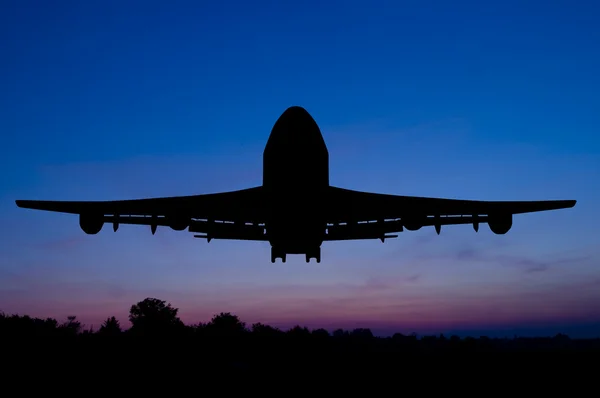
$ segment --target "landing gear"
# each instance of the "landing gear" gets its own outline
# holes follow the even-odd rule
[[[271,262],[274,263],[276,262],[277,258],[281,258],[283,264],[285,263],[287,254],[305,254],[306,262],[309,263],[311,258],[315,258],[317,263],[321,263],[321,250],[320,246],[314,246],[307,249],[306,247],[296,248],[276,245],[271,247]]]
[[[322,248],[318,247],[314,249],[305,254],[306,263],[309,263],[311,258],[315,258],[317,263],[320,263],[321,259],[321,249]]]
[[[286,254],[287,253],[283,252],[275,247],[271,247],[271,262],[274,263],[275,263],[277,258],[281,258],[282,259],[282,263],[285,263],[286,261]]]

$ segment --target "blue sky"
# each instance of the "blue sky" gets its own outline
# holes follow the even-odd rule
[[[149,296],[166,300],[178,307],[185,322],[205,321],[220,311],[232,311],[249,323],[259,321],[286,327],[299,323],[312,327],[370,327],[378,333],[405,332],[485,331],[490,334],[570,331],[579,335],[600,335],[600,250],[596,247],[600,172],[600,101],[598,5],[591,2],[492,1],[486,2],[398,1],[254,2],[60,1],[3,1],[0,12],[0,38],[4,55],[0,68],[0,129],[1,133],[0,220],[4,226],[0,243],[0,310],[61,318],[74,313],[90,326],[113,314],[125,322],[130,305]],[[107,227],[97,236],[83,235],[76,216],[17,209],[14,199],[103,200],[209,193],[261,185],[263,149],[276,118],[290,105],[305,106],[320,126],[330,153],[331,185],[396,194],[490,200],[577,199],[574,209],[515,217],[513,229],[505,236],[494,236],[485,226],[476,234],[470,226],[446,227],[438,237],[433,228],[403,233],[396,240],[324,244],[322,264],[305,264],[303,256],[291,256],[286,264],[270,264],[269,244],[194,240],[189,233],[160,229],[154,237],[146,227],[122,226],[116,234]]]

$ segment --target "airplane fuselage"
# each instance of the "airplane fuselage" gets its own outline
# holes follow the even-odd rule
[[[320,247],[325,236],[327,224],[325,218],[323,197],[329,184],[329,157],[327,148],[318,125],[305,109],[299,107],[291,107],[286,110],[274,124],[263,154],[263,185],[268,203],[269,215],[265,225],[267,235],[276,257],[281,257],[287,254],[305,254],[320,261]]]

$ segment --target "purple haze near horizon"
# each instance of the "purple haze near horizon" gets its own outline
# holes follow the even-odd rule
[[[0,68],[0,129],[3,133],[0,219],[4,228],[0,241],[0,311],[63,319],[72,314],[91,326],[114,314],[126,325],[129,306],[149,296],[172,302],[186,323],[205,322],[217,312],[233,312],[249,323],[262,322],[285,328],[300,324],[313,328],[370,327],[375,333],[434,333],[456,331],[497,335],[514,333],[600,335],[600,276],[597,231],[600,171],[599,112],[598,4],[530,2],[303,2],[302,6],[272,2],[74,2],[8,1],[0,5],[0,35],[5,56]],[[576,208],[515,217],[513,229],[505,236],[494,236],[485,225],[476,234],[470,226],[447,226],[438,237],[433,228],[401,233],[397,240],[323,244],[321,264],[305,263],[303,256],[289,256],[287,264],[270,264],[269,244],[196,240],[188,233],[161,228],[153,237],[148,227],[122,226],[116,234],[108,227],[95,237],[82,234],[76,216],[18,209],[14,199],[107,200],[208,193],[261,185],[262,151],[274,121],[290,105],[305,106],[320,126],[330,153],[331,185],[383,193],[488,200],[578,199]]]

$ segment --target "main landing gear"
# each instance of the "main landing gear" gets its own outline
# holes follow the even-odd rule
[[[271,249],[271,263],[275,263],[277,258],[281,258],[283,264],[286,262],[286,252],[274,246]],[[305,254],[306,262],[309,263],[311,258],[315,258],[317,263],[321,263],[321,250],[320,246],[310,250]]]
[[[277,258],[281,258],[283,263],[287,262],[286,261],[286,253],[273,246],[272,248],[271,246],[271,262],[274,264]]]
[[[320,263],[321,259],[321,248],[319,247],[317,247],[311,250],[305,255],[306,263],[309,263],[311,258],[315,258],[317,263]]]

